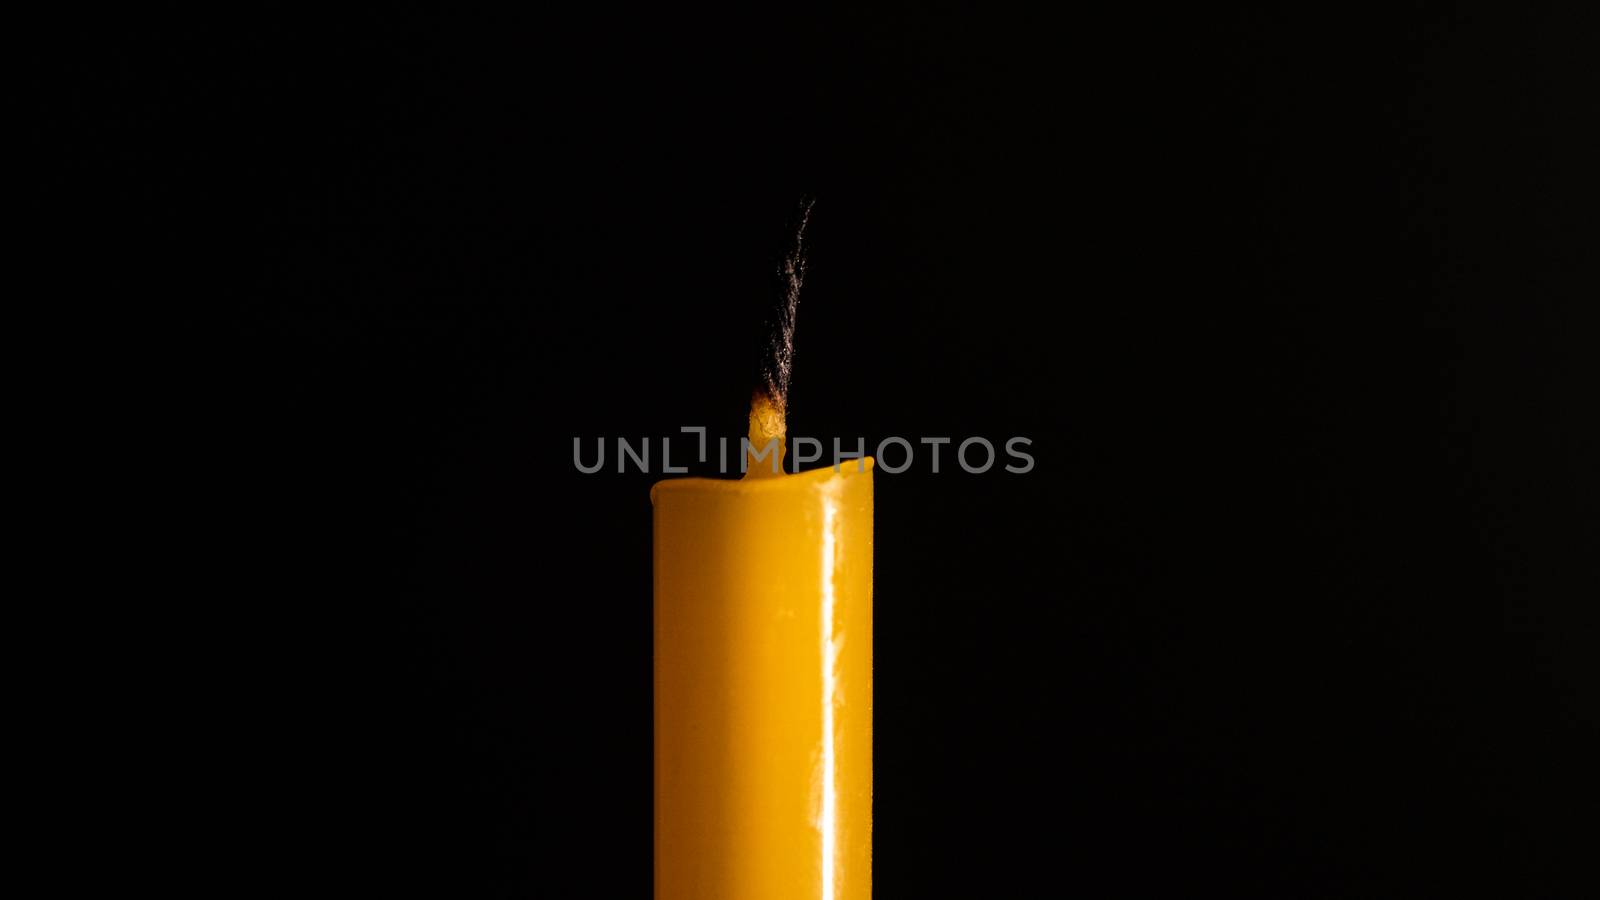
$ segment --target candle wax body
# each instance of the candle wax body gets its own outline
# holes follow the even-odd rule
[[[871,894],[872,700],[872,460],[831,469],[737,481],[678,478],[654,486],[654,675],[655,895],[658,900],[866,900]]]

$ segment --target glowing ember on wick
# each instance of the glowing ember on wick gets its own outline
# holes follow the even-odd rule
[[[745,477],[765,477],[781,472],[785,455],[787,403],[793,364],[796,314],[805,272],[804,235],[813,203],[809,198],[801,201],[793,244],[781,263],[782,290],[767,338],[766,352],[762,356],[758,382],[752,394],[749,416],[748,440],[756,452],[748,454]]]

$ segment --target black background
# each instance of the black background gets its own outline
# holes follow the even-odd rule
[[[128,41],[117,59],[148,70],[99,137],[133,153],[118,200],[184,235],[143,263],[196,283],[205,442],[186,454],[206,476],[204,640],[180,696],[203,740],[179,760],[208,795],[196,850],[224,891],[259,885],[450,896],[646,897],[650,878],[650,475],[576,472],[572,438],[741,432],[758,332],[795,202],[815,195],[790,430],[815,437],[1029,436],[1038,467],[1030,475],[931,473],[927,460],[877,483],[875,888],[878,897],[1191,896],[1575,896],[1592,887],[1596,800],[1580,783],[1596,757],[1594,334],[1578,321],[1595,294],[1593,208],[1579,191],[1595,107],[1586,33],[1575,21],[1429,4],[1393,4],[1379,17],[1328,7],[1281,13],[920,8],[620,11],[439,18],[403,12],[183,23]]]

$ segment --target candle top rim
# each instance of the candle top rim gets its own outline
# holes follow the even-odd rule
[[[689,477],[663,479],[652,486],[650,493],[653,502],[658,491],[708,491],[730,493],[749,493],[787,488],[791,489],[822,485],[835,479],[870,476],[875,466],[875,461],[871,456],[841,461],[837,471],[831,465],[792,474],[780,473],[777,477],[755,478],[723,478]]]

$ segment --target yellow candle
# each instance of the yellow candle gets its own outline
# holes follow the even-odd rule
[[[868,459],[794,475],[772,474],[769,460],[753,465],[744,480],[676,479],[654,485],[655,895],[658,900],[864,900],[871,895],[872,701],[872,461]],[[782,435],[781,406],[775,420],[758,402],[751,414],[753,444]]]

